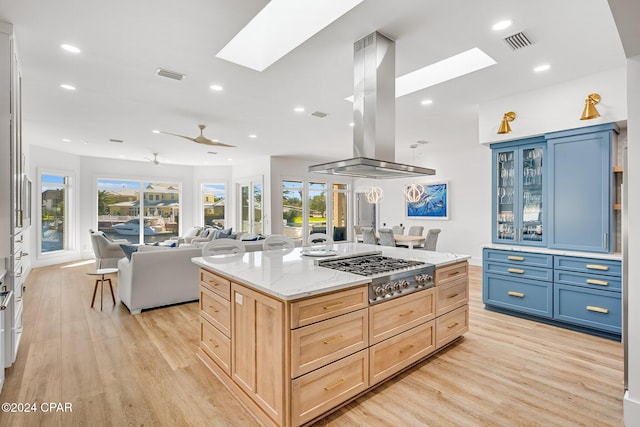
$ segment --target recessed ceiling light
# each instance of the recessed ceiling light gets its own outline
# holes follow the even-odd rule
[[[354,127],[354,122],[350,122],[349,125],[350,127]]]
[[[499,31],[507,28],[511,26],[512,25],[512,21],[510,20],[505,20],[495,23],[492,27],[492,29],[495,31]]]
[[[430,99],[426,99],[421,101],[421,105],[429,105],[433,103],[434,102]]]
[[[76,54],[80,54],[81,52],[81,51],[78,47],[68,44],[61,44],[60,47],[64,50],[70,53]]]
[[[257,135],[255,134],[249,134],[248,137],[251,138],[257,138]]]
[[[60,84],[60,87],[66,90],[75,91],[76,89],[77,88],[72,85],[66,84]]]
[[[272,0],[225,46],[217,53],[216,57],[259,71],[262,71],[297,47],[337,19],[362,2],[364,0],[331,0],[302,2],[298,0]]]
[[[124,155],[120,155],[117,157],[121,158],[125,158],[125,156]]]
[[[227,158],[227,161],[231,161],[234,159],[231,158]]]
[[[210,86],[210,89],[214,91],[222,91],[223,89],[223,87],[219,85],[214,84]]]
[[[65,138],[63,138],[62,141],[65,142],[69,142],[72,140]]]
[[[496,64],[496,61],[481,50],[476,47],[409,73],[396,78],[396,98],[430,87],[482,69]],[[344,99],[353,103],[353,95]]]
[[[544,64],[537,66],[532,70],[535,72],[541,72],[546,71],[550,69],[550,64]]]
[[[294,110],[294,112],[300,113],[305,111],[305,108],[303,107],[295,107]]]
[[[152,133],[157,134],[162,133],[158,130],[152,130]]]

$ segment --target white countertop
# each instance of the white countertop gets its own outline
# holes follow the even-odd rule
[[[284,300],[290,300],[369,283],[371,278],[317,266],[315,262],[322,258],[305,256],[300,253],[306,248],[294,248],[294,249],[252,252],[241,254],[200,257],[192,258],[193,262],[202,267],[230,278]],[[380,246],[357,243],[337,243],[330,246],[337,251],[337,256],[381,251],[384,256],[422,261],[433,264],[437,267],[469,259],[468,255],[435,252],[422,250]]]
[[[622,253],[600,253],[584,252],[561,250],[537,247],[521,246],[513,246],[502,244],[486,244],[481,246],[483,248],[513,251],[536,253],[555,255],[582,257],[601,259],[618,260],[622,260]]]

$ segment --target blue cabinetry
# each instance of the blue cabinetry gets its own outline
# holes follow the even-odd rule
[[[544,213],[546,177],[545,168],[545,151],[546,143],[544,137],[535,137],[501,144],[497,147],[493,147],[492,174],[493,185],[492,190],[492,239],[494,243],[513,243],[521,245],[544,246],[546,242],[544,231]]]
[[[622,306],[621,297],[621,261],[617,260],[516,251],[485,248],[483,252],[483,302],[487,308],[582,331],[619,339],[621,332]]]
[[[553,248],[604,253],[612,251],[612,209],[613,205],[612,194],[612,141],[615,130],[615,124],[609,124],[549,134],[545,135],[547,140],[549,184],[548,189],[548,247]]]

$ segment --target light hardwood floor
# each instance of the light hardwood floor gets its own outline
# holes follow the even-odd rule
[[[195,356],[198,343],[198,305],[193,303],[148,311],[134,317],[119,302],[114,308],[106,289],[104,311],[89,307],[94,280],[85,274],[94,268],[93,262],[34,269],[28,277],[24,301],[24,332],[16,363],[9,369],[0,402],[9,402],[71,402],[71,413],[46,413],[0,414],[0,425],[5,426],[190,426],[256,426],[255,422]],[[470,330],[461,342],[344,407],[316,424],[324,426],[622,426],[623,368],[623,349],[621,343],[487,311],[481,303],[481,270],[477,267],[471,267]]]

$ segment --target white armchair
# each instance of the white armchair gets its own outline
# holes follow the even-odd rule
[[[91,232],[90,236],[93,249],[96,260],[96,269],[107,268],[116,268],[119,259],[125,257],[125,255],[120,245],[122,243],[127,242],[126,240],[112,241],[108,240],[104,234],[100,232]]]
[[[182,236],[177,236],[172,238],[165,241],[164,245],[169,245],[173,242],[175,242],[175,246],[178,246],[183,243],[191,243],[193,239],[198,237],[203,229],[203,227],[199,226],[193,226]]]

